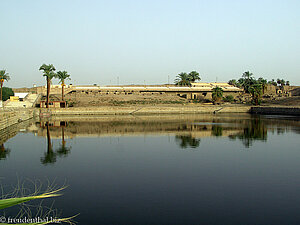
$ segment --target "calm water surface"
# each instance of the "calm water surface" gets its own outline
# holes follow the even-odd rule
[[[194,115],[176,116],[146,116],[53,118],[49,121],[30,121],[25,124],[10,128],[0,139],[0,180],[4,195],[19,183],[24,185],[28,193],[35,191],[32,183],[51,183],[58,186],[68,185],[63,192],[63,196],[56,198],[54,202],[47,200],[43,204],[57,210],[57,214],[64,217],[80,214],[75,220],[79,224],[255,224],[300,224],[300,125],[299,118],[289,117],[237,115]],[[0,216],[15,216],[20,209],[12,208],[0,211]]]

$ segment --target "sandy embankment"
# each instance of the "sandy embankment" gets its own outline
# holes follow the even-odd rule
[[[114,106],[92,107],[65,108],[55,109],[50,109],[52,115],[111,115],[134,114],[178,114],[199,113],[249,113],[252,106],[238,105],[222,105],[218,106],[212,105],[203,105],[199,106],[193,105],[186,105],[184,106],[121,106]],[[48,111],[47,109],[40,109],[40,113],[44,113]]]

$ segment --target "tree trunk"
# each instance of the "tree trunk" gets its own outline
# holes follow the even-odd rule
[[[49,108],[49,102],[50,88],[50,80],[47,76],[47,97],[46,104],[46,108]]]
[[[0,102],[2,99],[2,93],[3,81],[0,81],[1,82],[1,86],[0,97]]]
[[[64,149],[65,147],[65,143],[64,132],[64,128],[62,125],[62,145]]]
[[[48,153],[52,152],[52,147],[50,133],[49,126],[49,122],[46,122],[47,134],[47,151]]]
[[[259,105],[258,102],[258,97],[256,97],[255,100],[255,104],[258,105]]]
[[[64,101],[64,81],[62,81],[62,101]]]

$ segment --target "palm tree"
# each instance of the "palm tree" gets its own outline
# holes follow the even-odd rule
[[[253,79],[253,73],[251,73],[248,71],[247,71],[243,73],[242,77],[247,80],[249,80]]]
[[[277,82],[278,83],[276,84],[281,85],[281,81],[278,77]]]
[[[64,101],[64,92],[65,80],[69,79],[70,81],[70,75],[66,72],[68,71],[58,71],[57,73],[57,77],[60,81],[62,88],[62,101]]]
[[[223,96],[223,92],[222,88],[221,88],[217,86],[216,87],[212,89],[212,96],[213,102],[214,104],[219,103]]]
[[[249,93],[249,90],[250,86],[254,84],[255,82],[254,77],[253,79],[253,74],[248,71],[244,72],[241,79],[239,79],[239,82],[244,89],[246,93]]]
[[[259,84],[256,84],[252,85],[249,89],[249,91],[252,97],[252,100],[253,104],[258,105],[260,104],[260,100],[262,93],[262,85],[258,83]]]
[[[267,87],[267,80],[262,78],[262,77],[258,79],[258,83],[262,85],[262,93],[264,94]]]
[[[195,82],[197,80],[201,80],[199,73],[196,71],[191,71],[188,75],[191,82]]]
[[[47,84],[47,93],[46,108],[49,108],[49,103],[50,87],[52,78],[56,77],[56,73],[54,71],[56,70],[54,66],[51,64],[48,65],[44,64],[39,68],[39,70],[43,70],[43,76],[47,77],[46,78]]]
[[[0,95],[0,100],[2,100],[2,90],[3,84],[6,79],[7,82],[10,78],[8,74],[5,70],[0,70],[0,84],[1,88]]]
[[[229,86],[230,85],[237,86],[237,82],[236,79],[232,79],[228,81]]]
[[[279,86],[284,86],[286,82],[284,81],[286,80],[281,79],[277,79],[277,84],[281,85]]]
[[[190,78],[188,74],[184,72],[183,72],[179,74],[178,74],[176,79],[175,80],[175,84],[179,86],[191,86]]]
[[[272,80],[267,83],[274,85],[275,86],[277,86],[277,82],[273,79]]]

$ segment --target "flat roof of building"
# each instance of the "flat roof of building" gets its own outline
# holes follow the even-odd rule
[[[14,96],[21,98],[25,98],[29,93],[14,93]]]

